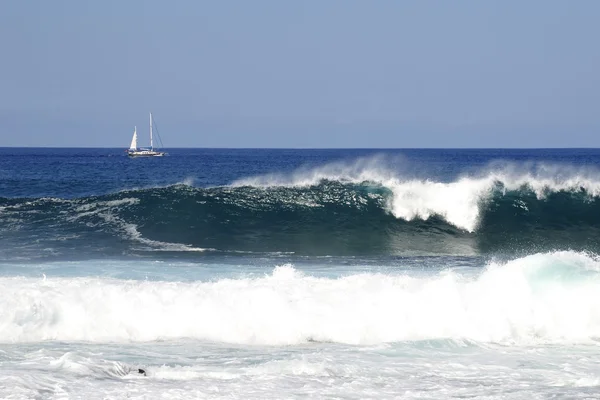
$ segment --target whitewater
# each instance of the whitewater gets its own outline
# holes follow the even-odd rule
[[[322,268],[315,264],[242,267],[222,264],[215,277],[208,266],[189,275],[193,265],[105,261],[71,263],[70,268],[46,264],[43,275],[33,265],[1,278],[0,342],[2,346],[1,398],[144,398],[148,397],[272,398],[304,396],[360,398],[366,393],[372,396],[419,398],[434,391],[449,397],[470,393],[492,398],[546,398],[558,393],[584,397],[593,393],[599,385],[597,352],[600,335],[600,259],[584,253],[557,252],[524,257],[506,262],[490,262],[478,269],[475,265],[423,269],[419,259],[406,260],[384,270],[369,273],[364,266]],[[98,271],[103,277],[89,275],[85,269]],[[507,395],[507,389],[521,386],[521,390]]]
[[[600,151],[592,150],[175,150],[160,160],[130,160],[118,149],[0,149],[0,399],[164,399],[399,398],[413,399],[466,398],[505,399],[596,398],[600,387],[600,243]]]
[[[324,181],[348,182],[356,184],[365,183],[380,185],[391,191],[391,195],[387,205],[388,209],[395,217],[409,221],[417,218],[425,220],[436,214],[453,225],[470,232],[475,231],[480,220],[481,206],[492,197],[496,190],[505,195],[509,192],[525,191],[533,193],[537,200],[545,199],[549,194],[560,192],[575,193],[583,192],[590,198],[597,198],[600,194],[600,171],[595,168],[543,163],[519,163],[495,162],[476,172],[459,175],[449,182],[439,181],[426,177],[413,177],[415,172],[390,169],[387,165],[399,162],[384,156],[379,155],[356,160],[351,163],[332,163],[322,167],[299,170],[289,174],[273,174],[241,179],[234,182],[233,186],[279,187],[308,187],[317,185]]]
[[[503,264],[489,264],[476,272],[445,269],[438,273],[416,276],[409,270],[402,273],[361,273],[332,278],[315,277],[298,271],[291,265],[276,266],[270,274],[258,277],[185,282],[171,281],[130,280],[90,277],[7,277],[0,280],[0,300],[5,307],[0,314],[2,325],[0,341],[12,343],[44,341],[139,342],[183,338],[235,344],[292,345],[308,342],[319,342],[361,345],[408,341],[439,340],[463,340],[486,343],[592,343],[600,337],[600,298],[596,294],[600,288],[600,261],[583,254],[563,252],[529,256]]]

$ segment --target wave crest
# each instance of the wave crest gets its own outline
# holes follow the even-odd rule
[[[351,163],[337,162],[322,167],[307,169],[301,169],[290,174],[272,174],[242,179],[233,183],[232,187],[247,186],[267,188],[280,187],[304,187],[317,186],[329,181],[345,183],[377,185],[387,188],[392,194],[387,204],[389,212],[398,218],[408,221],[419,218],[425,220],[435,215],[440,216],[449,223],[461,229],[471,232],[475,231],[479,222],[482,209],[494,194],[505,194],[509,192],[533,192],[538,200],[546,199],[549,194],[560,192],[583,193],[592,198],[600,197],[600,171],[589,168],[575,168],[571,166],[539,163],[527,163],[521,164],[497,162],[474,174],[460,177],[451,182],[437,181],[426,178],[411,177],[415,172],[402,173],[388,167],[402,162],[385,156],[379,156],[360,159]]]
[[[594,238],[600,234],[600,180],[590,171],[539,165],[525,168],[509,165],[449,181],[419,178],[414,174],[406,178],[380,168],[374,160],[368,160],[346,169],[343,164],[278,176],[250,178],[225,187],[199,188],[184,185],[128,191],[107,195],[70,200],[58,199],[0,199],[0,228],[12,242],[4,249],[30,249],[31,232],[43,232],[42,245],[55,251],[60,246],[101,252],[162,251],[188,252],[208,249],[254,252],[289,252],[312,255],[379,254],[383,255],[452,254],[468,255],[495,252],[531,252],[563,249],[600,250],[600,245]],[[67,238],[57,246],[55,238]]]

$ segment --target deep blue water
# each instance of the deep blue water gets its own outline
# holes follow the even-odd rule
[[[0,153],[0,252],[6,259],[47,259],[145,256],[163,258],[230,257],[238,253],[253,256],[337,256],[341,257],[446,256],[510,255],[562,249],[597,250],[600,207],[598,200],[600,149],[547,149],[525,150],[489,149],[418,149],[396,150],[358,149],[171,149],[164,158],[128,158],[122,149],[69,149],[1,148]]]
[[[461,173],[477,171],[496,161],[506,161],[518,163],[548,163],[575,166],[598,167],[600,163],[600,149],[408,149],[389,150],[365,149],[168,149],[169,156],[164,158],[127,158],[123,149],[31,148],[0,148],[0,197],[37,197],[50,196],[69,198],[105,194],[121,190],[159,185],[164,186],[191,180],[194,186],[202,187],[227,185],[238,179],[270,173],[288,173],[305,166],[317,167],[333,162],[344,161],[350,164],[361,157],[384,155],[392,157],[385,166],[406,173],[447,181],[451,180]]]

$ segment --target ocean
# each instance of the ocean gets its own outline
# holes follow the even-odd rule
[[[170,149],[163,158],[128,158],[122,149],[0,148],[0,399],[285,399],[308,398],[363,399],[441,399],[464,398],[507,399],[598,399],[600,379],[600,149],[412,149],[400,150],[320,149]]]

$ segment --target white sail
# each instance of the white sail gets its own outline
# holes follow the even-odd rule
[[[135,126],[132,140],[130,146],[130,150],[136,150],[137,148],[137,133],[136,128]]]

